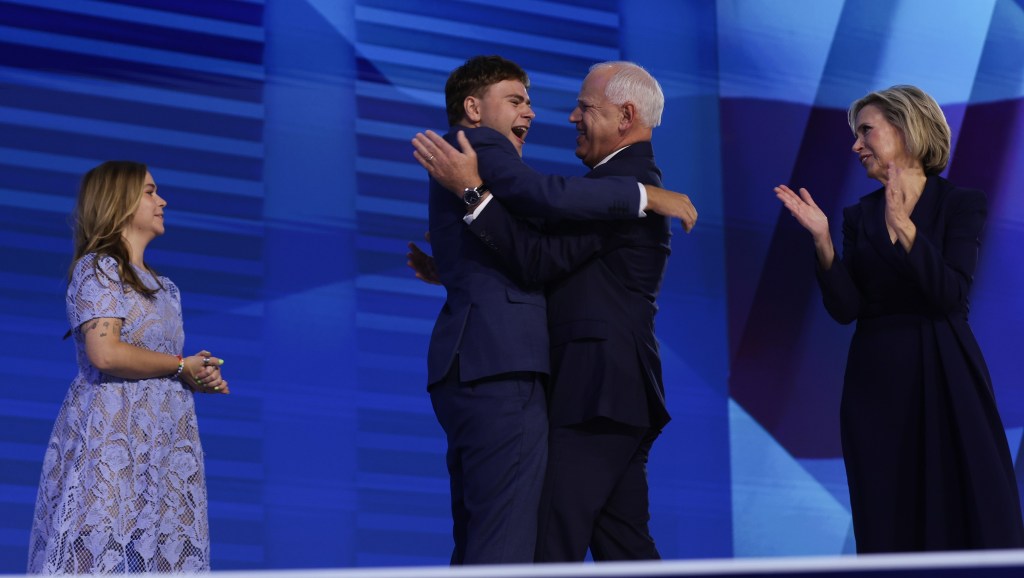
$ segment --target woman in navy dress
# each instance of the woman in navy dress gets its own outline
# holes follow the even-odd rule
[[[852,104],[847,115],[855,137],[853,148],[869,176],[884,185],[843,210],[843,254],[837,260],[826,217],[805,188],[796,193],[783,184],[773,189],[786,208],[812,234],[818,262],[817,274],[827,312],[839,323],[857,322],[848,355],[840,415],[843,452],[849,485],[854,528],[858,553],[1024,547],[1024,530],[1013,466],[985,361],[968,323],[968,296],[977,262],[980,236],[987,213],[986,196],[982,191],[959,187],[939,176],[949,161],[950,129],[938,104],[919,88],[903,85],[866,95]]]
[[[31,533],[28,572],[48,574],[195,572],[210,570],[206,487],[193,392],[228,393],[228,385],[219,372],[222,362],[205,351],[182,358],[184,338],[179,290],[168,278],[157,275],[143,260],[147,243],[163,233],[165,203],[145,165],[136,162],[107,162],[89,171],[82,180],[75,212],[75,251],[66,298],[66,311],[76,347],[79,370],[62,405],[46,450]]]

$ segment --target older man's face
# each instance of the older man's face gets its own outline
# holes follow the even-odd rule
[[[575,125],[578,133],[575,155],[591,168],[617,149],[620,141],[619,125],[622,117],[620,107],[608,102],[605,93],[605,87],[614,70],[602,69],[588,74],[581,87],[577,101],[577,105],[570,115],[569,121]]]

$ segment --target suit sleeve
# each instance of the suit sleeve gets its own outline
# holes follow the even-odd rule
[[[859,290],[849,273],[852,256],[856,252],[852,249],[856,246],[859,216],[854,213],[855,206],[844,210],[843,217],[843,256],[834,258],[832,265],[827,271],[822,269],[819,263],[816,268],[817,279],[822,292],[824,306],[831,317],[841,324],[849,324],[859,316],[863,301]]]
[[[987,215],[987,200],[984,193],[977,190],[957,189],[950,201],[951,209],[946,212],[945,233],[941,252],[932,240],[924,235],[918,234],[911,249],[906,255],[906,262],[920,289],[933,306],[947,313],[958,309],[967,303],[968,294],[977,265],[981,234]]]
[[[564,277],[592,258],[603,253],[612,240],[594,230],[573,234],[550,234],[540,230],[536,223],[513,216],[496,197],[480,213],[469,226],[470,230],[487,246],[499,256],[507,272],[525,288],[539,288],[551,281]]]
[[[640,191],[635,177],[609,177],[598,179],[545,175],[526,165],[506,137],[491,129],[478,128],[465,131],[477,154],[479,171],[484,182],[495,196],[503,202],[508,209],[519,215],[531,217],[549,217],[587,220],[592,219],[607,220],[639,218]]]

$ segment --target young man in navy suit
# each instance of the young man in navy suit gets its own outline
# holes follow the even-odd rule
[[[641,220],[586,222],[549,219],[541,231],[509,214],[503,187],[492,187],[497,201],[473,211],[470,228],[503,263],[510,276],[523,287],[546,287],[552,359],[549,410],[551,428],[548,465],[539,518],[537,561],[583,561],[588,547],[596,560],[653,559],[660,557],[648,528],[649,515],[646,464],[651,445],[669,419],[665,406],[658,345],[654,332],[655,303],[669,254],[669,218],[654,213]],[[631,176],[648,185],[661,185],[661,173],[654,162],[651,136],[660,119],[664,98],[657,81],[635,63],[613,62],[595,65],[581,87],[577,105],[569,118],[579,132],[576,154],[591,170],[587,178]],[[441,146],[420,152],[436,157],[428,166],[444,184],[458,192],[457,183],[473,175],[438,166],[460,157],[454,150]],[[486,159],[480,157],[481,172],[486,172]],[[475,151],[464,145],[470,159]]]
[[[538,507],[547,459],[548,428],[545,383],[550,370],[546,299],[543,289],[526,287],[506,273],[499,255],[478,240],[462,220],[487,193],[484,184],[520,214],[549,217],[635,221],[647,209],[658,207],[692,222],[696,214],[685,195],[641,185],[634,176],[593,179],[548,176],[537,173],[521,162],[521,150],[534,116],[527,93],[528,79],[520,67],[507,60],[495,56],[472,58],[453,72],[446,85],[446,105],[452,130],[445,138],[454,143],[459,128],[480,159],[480,171],[472,183],[464,182],[454,196],[431,178],[429,207],[430,233],[438,275],[448,294],[432,333],[428,355],[428,387],[434,409],[448,439],[447,463],[451,479],[454,546],[452,564],[531,562],[534,558]],[[597,233],[576,237],[567,267],[604,250],[605,236]],[[443,161],[433,152],[416,150],[417,159],[426,166]]]

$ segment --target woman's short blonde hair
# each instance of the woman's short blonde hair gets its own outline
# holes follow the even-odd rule
[[[848,110],[848,123],[856,135],[856,117],[865,106],[874,105],[880,109],[889,123],[896,127],[904,137],[908,153],[921,161],[925,174],[940,174],[948,165],[951,146],[951,132],[943,112],[935,100],[921,89],[910,85],[896,85],[886,89],[870,93],[852,103]]]

